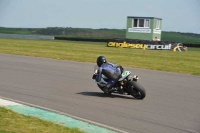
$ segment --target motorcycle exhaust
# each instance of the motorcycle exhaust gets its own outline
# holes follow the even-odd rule
[[[137,81],[139,78],[140,77],[136,75],[133,77],[133,81]]]

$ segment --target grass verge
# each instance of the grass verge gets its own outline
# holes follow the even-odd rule
[[[47,121],[39,119],[35,117],[22,115],[14,112],[11,110],[4,107],[0,107],[0,133],[85,133],[75,128],[69,128],[62,125],[57,124]]]
[[[149,69],[153,70],[157,70],[173,72],[196,75],[200,75],[200,49],[196,48],[188,48],[188,52],[176,52],[165,50],[147,50],[135,49],[123,48],[107,47],[105,43],[82,42],[68,41],[46,40],[32,40],[10,39],[0,39],[0,53],[20,55],[40,57],[50,58],[62,60],[72,60],[82,62],[91,62],[96,63],[96,58],[100,55],[105,55],[109,61],[118,63],[119,65],[131,67]]]

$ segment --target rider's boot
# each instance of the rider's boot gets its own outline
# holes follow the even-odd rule
[[[118,88],[119,93],[121,94],[125,93],[124,92],[122,88],[124,87],[120,86]]]
[[[105,93],[108,93],[113,91],[117,88],[113,88],[111,87],[106,86],[103,88]]]
[[[106,85],[103,89],[105,93],[109,92],[109,90],[107,86]]]

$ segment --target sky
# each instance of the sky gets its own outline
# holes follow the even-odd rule
[[[116,29],[126,29],[127,17],[128,16],[153,17],[162,18],[163,21],[162,26],[162,31],[173,31],[177,32],[198,33],[200,34],[200,0],[0,0],[0,27],[27,28],[35,28],[58,27],[88,28],[97,29],[101,28]]]

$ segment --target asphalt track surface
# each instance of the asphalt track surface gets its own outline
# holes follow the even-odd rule
[[[94,63],[82,63],[71,61],[65,61],[33,57],[17,56],[12,55],[0,54],[0,96],[24,102],[65,113],[112,127],[130,133],[200,133],[200,76],[196,76],[165,72],[131,68],[125,67],[126,70],[132,71],[132,74],[140,77],[139,82],[143,85],[146,90],[147,95],[144,100],[136,100],[130,96],[113,94],[111,95],[106,95],[100,91],[91,78],[93,73]]]

